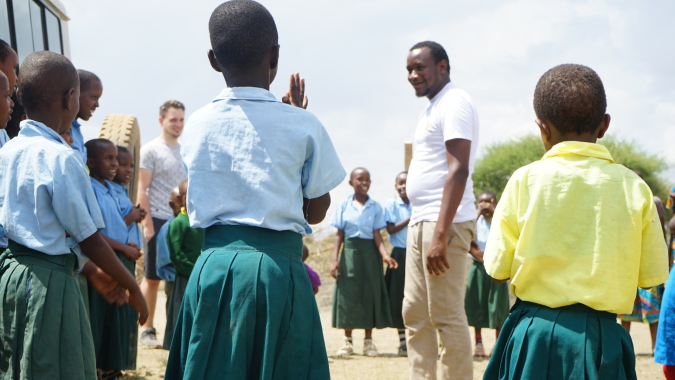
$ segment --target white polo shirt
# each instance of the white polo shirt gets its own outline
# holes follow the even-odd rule
[[[448,171],[445,142],[454,139],[463,139],[471,141],[469,173],[463,197],[452,223],[458,223],[476,220],[476,212],[472,178],[479,134],[479,123],[478,116],[470,95],[454,86],[451,81],[432,99],[427,107],[420,116],[415,135],[413,157],[409,170],[407,184],[407,192],[412,208],[410,226],[422,221],[437,221],[440,210],[444,186]]]

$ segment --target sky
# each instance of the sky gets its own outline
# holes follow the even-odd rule
[[[413,138],[417,118],[429,101],[417,97],[407,80],[406,59],[410,47],[423,39],[442,43],[450,56],[451,80],[472,96],[480,118],[479,157],[486,145],[538,132],[532,107],[533,90],[538,79],[547,69],[562,63],[581,63],[596,70],[604,82],[612,121],[608,135],[632,140],[650,153],[661,154],[675,168],[675,22],[675,2],[663,1],[478,1],[322,0],[261,0],[275,18],[281,47],[278,75],[270,90],[279,99],[287,91],[289,74],[298,72],[306,79],[310,110],[323,122],[347,171],[362,165],[370,170],[372,178],[371,197],[383,204],[394,195],[394,179],[404,166],[404,141]],[[221,75],[210,68],[206,55],[209,48],[208,18],[220,1],[139,0],[62,0],[70,19],[69,26],[71,58],[76,67],[92,71],[102,79],[104,90],[99,109],[83,127],[85,138],[95,138],[106,113],[126,113],[138,117],[143,143],[159,136],[158,107],[169,98],[185,103],[187,116],[212,100],[226,86]],[[346,180],[331,193],[334,206],[352,192]],[[671,169],[663,175],[675,185],[675,170]]]

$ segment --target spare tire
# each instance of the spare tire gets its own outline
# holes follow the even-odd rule
[[[125,114],[110,114],[105,117],[98,137],[110,140],[116,145],[127,148],[134,158],[134,174],[132,180],[129,185],[129,195],[132,202],[135,206],[137,199],[138,178],[140,158],[140,151],[141,143],[139,126],[137,118],[133,116]]]

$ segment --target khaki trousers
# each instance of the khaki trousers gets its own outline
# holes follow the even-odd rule
[[[441,361],[442,380],[471,380],[473,376],[473,363],[470,333],[464,307],[464,300],[466,288],[467,254],[470,248],[470,243],[475,237],[475,221],[460,223],[453,223],[448,232],[447,258],[450,266],[442,276],[431,276],[427,270],[425,259],[429,248],[436,222],[420,222],[408,228],[405,285],[403,308],[403,317],[407,332],[408,356],[411,380],[433,380],[437,379],[438,336],[442,342]]]

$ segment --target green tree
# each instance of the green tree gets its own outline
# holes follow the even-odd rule
[[[527,135],[520,138],[492,144],[486,147],[483,155],[477,160],[473,176],[474,188],[477,194],[484,189],[494,190],[500,198],[509,178],[515,170],[530,163],[541,159],[545,151],[539,135]],[[667,182],[659,175],[668,168],[667,162],[661,155],[648,153],[631,141],[608,137],[598,141],[605,145],[616,162],[634,170],[639,170],[654,194],[665,200],[668,194],[669,188]]]

